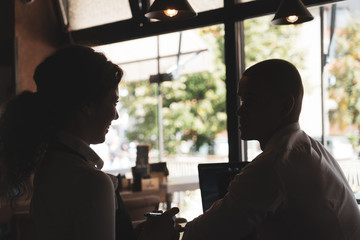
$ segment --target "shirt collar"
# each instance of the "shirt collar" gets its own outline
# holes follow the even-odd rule
[[[103,167],[104,163],[102,159],[98,156],[94,150],[90,148],[88,144],[84,142],[81,138],[75,136],[64,132],[58,132],[56,138],[57,141],[61,143],[82,155],[90,164],[99,169]]]
[[[284,140],[284,136],[286,136],[296,131],[300,130],[300,126],[298,122],[294,122],[296,123],[292,123],[280,129],[276,132],[273,135],[269,140],[265,147],[264,151],[265,151],[272,148],[275,144],[276,147],[283,138]]]

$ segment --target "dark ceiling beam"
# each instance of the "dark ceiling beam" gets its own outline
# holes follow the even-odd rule
[[[71,43],[71,39],[69,37],[69,27],[68,18],[66,10],[66,6],[64,5],[65,1],[59,0],[52,0],[52,1],[54,8],[55,14],[58,24],[59,37],[60,37],[59,41],[65,44],[67,44]]]
[[[75,43],[90,45],[96,45],[107,44],[117,42],[152,36],[166,33],[179,31],[210,25],[221,23],[223,18],[223,8],[206,12],[199,13],[197,17],[193,19],[174,22],[167,22],[163,21],[139,23],[133,19],[121,21],[104,25],[70,32]]]
[[[133,18],[137,18],[139,17],[141,13],[139,8],[139,4],[138,0],[128,0],[129,2],[130,7]]]
[[[132,20],[139,23],[143,23],[148,21],[148,19],[144,16],[145,12],[142,6],[147,3],[143,0],[128,0],[129,2],[130,7],[132,14],[133,17]]]
[[[107,44],[129,40],[157,35],[171,32],[175,32],[212,25],[223,23],[226,18],[230,18],[236,21],[262,16],[274,13],[280,3],[280,0],[267,0],[265,1],[254,1],[237,4],[232,9],[226,10],[222,8],[199,13],[197,17],[187,20],[172,22],[159,21],[155,22],[145,21],[139,21],[139,19],[131,19],[80,30],[70,32],[72,41],[75,43],[93,46]],[[308,7],[337,2],[340,0],[303,0],[304,4]]]

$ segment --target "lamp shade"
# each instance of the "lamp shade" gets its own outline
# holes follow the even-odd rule
[[[282,25],[297,24],[313,20],[314,18],[302,2],[301,0],[282,0],[271,23],[275,25]]]
[[[161,20],[178,20],[192,18],[196,16],[197,16],[197,14],[190,5],[187,0],[155,0],[155,1],[152,5],[149,10],[145,15],[146,17]]]

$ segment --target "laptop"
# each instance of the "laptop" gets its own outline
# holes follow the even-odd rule
[[[213,163],[199,164],[198,166],[199,184],[201,193],[202,205],[204,212],[211,207],[213,203],[219,199],[223,198],[227,191],[228,186],[230,182],[249,162],[228,162],[224,163]]]

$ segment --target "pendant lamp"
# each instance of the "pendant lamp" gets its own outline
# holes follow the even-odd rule
[[[271,23],[275,25],[282,25],[297,24],[313,20],[314,18],[302,2],[301,0],[282,0],[278,9]]]
[[[161,20],[179,20],[192,18],[196,16],[197,16],[197,14],[190,5],[187,0],[155,0],[149,10],[145,15],[147,18],[151,18]]]

